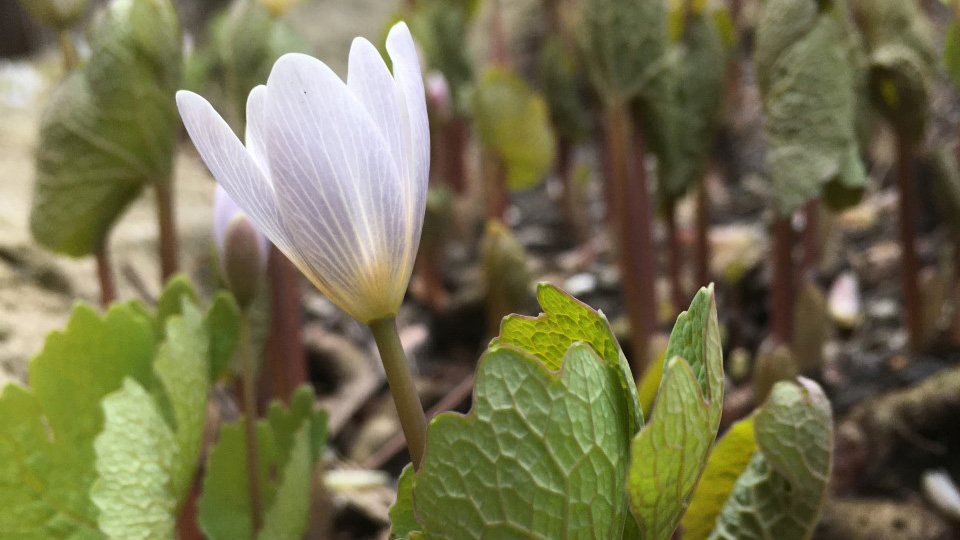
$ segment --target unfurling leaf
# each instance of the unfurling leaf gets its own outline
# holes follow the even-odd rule
[[[531,277],[527,267],[527,255],[522,244],[503,223],[497,220],[492,220],[488,222],[482,244],[482,258],[486,290],[489,327],[491,334],[495,333],[502,318],[527,306],[532,296]]]
[[[827,203],[834,207],[842,207],[858,200],[866,181],[864,168],[860,161],[855,129],[857,110],[856,84],[858,76],[848,32],[850,25],[845,1],[838,0],[823,9],[817,0],[770,0],[763,5],[757,31],[756,71],[763,102],[769,147],[766,161],[775,190],[776,209],[782,215],[790,215],[808,201],[823,194]]]
[[[427,449],[420,471],[412,478],[412,496],[405,495],[393,509],[395,537],[468,540],[486,538],[511,539],[538,537],[560,540],[577,538],[620,539],[625,529],[634,530],[624,491],[630,440],[641,421],[629,369],[603,316],[550,285],[541,285],[539,297],[545,313],[536,319],[512,316],[504,320],[501,336],[493,341],[479,364],[473,409],[468,416],[443,412],[429,425]],[[406,495],[411,473],[406,472],[402,488]]]
[[[782,382],[776,385],[768,402],[753,415],[752,420],[755,439],[758,448],[737,480],[716,520],[716,526],[708,538],[712,540],[747,540],[769,538],[781,540],[806,540],[813,534],[825,496],[832,462],[833,432],[830,404],[820,388],[811,381],[801,378],[798,383]],[[699,508],[693,512],[707,511]]]
[[[91,35],[91,57],[83,68],[69,76],[54,93],[42,119],[37,156],[37,175],[30,220],[31,231],[37,242],[50,249],[71,256],[90,255],[101,247],[114,223],[147,183],[165,183],[170,181],[178,120],[173,96],[180,84],[181,50],[180,28],[173,5],[169,0],[145,1],[114,1]]]
[[[199,507],[199,525],[210,540],[296,540],[302,538],[307,527],[315,467],[326,441],[326,412],[314,408],[314,394],[307,385],[294,392],[289,410],[276,401],[270,405],[266,418],[258,421],[261,498],[264,510],[263,528],[254,537],[247,472],[247,454],[242,421],[224,424],[220,430],[219,439],[210,454]]]
[[[495,153],[502,161],[506,168],[508,186],[514,190],[530,188],[543,179],[553,164],[556,150],[545,101],[514,73],[503,68],[495,67],[488,70],[476,87],[474,97],[474,117],[478,135],[484,146]]]
[[[665,540],[673,534],[696,488],[716,436],[723,404],[723,364],[713,287],[700,289],[688,310],[680,315],[672,333],[665,357],[664,373],[652,414],[647,424],[632,442],[630,470],[626,486],[633,512],[645,540]]]
[[[666,2],[656,1],[590,0],[581,3],[583,23],[583,33],[581,41],[594,82],[605,101],[625,103],[642,92],[644,85],[662,69],[667,45],[667,25]]]

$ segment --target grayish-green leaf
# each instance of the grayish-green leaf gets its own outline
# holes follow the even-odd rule
[[[810,538],[817,522],[829,479],[832,459],[833,437],[830,404],[820,388],[811,381],[801,378],[798,383],[782,382],[775,386],[770,399],[754,416],[755,435],[759,449],[737,481],[719,517],[710,539],[745,540],[776,538],[780,540],[805,540]]]
[[[758,83],[762,96],[768,142],[767,164],[774,189],[776,210],[782,215],[789,215],[810,200],[821,195],[826,185],[832,184],[827,202],[837,206],[856,200],[866,181],[864,168],[859,159],[855,132],[857,108],[856,84],[858,80],[857,69],[847,33],[849,26],[846,2],[838,0],[823,8],[814,0],[770,0],[763,5],[757,29],[757,50],[755,59]]]
[[[181,64],[180,30],[173,4],[168,0],[114,0],[92,33],[90,61],[80,70],[72,74],[53,94],[42,119],[37,156],[37,175],[30,221],[31,230],[37,242],[55,251],[74,256],[90,255],[102,246],[114,222],[148,182],[169,183],[179,121],[173,96],[179,85]]]
[[[645,540],[665,540],[673,534],[692,496],[704,469],[717,432],[723,403],[722,353],[713,287],[700,289],[688,310],[679,316],[668,345],[663,376],[651,418],[632,442],[629,475],[626,485],[632,509]]]
[[[412,533],[420,530],[420,525],[416,518],[413,500],[414,470],[412,464],[408,464],[403,470],[398,480],[397,493],[397,501],[389,508],[390,526],[390,538],[395,539],[401,539],[406,538]]]

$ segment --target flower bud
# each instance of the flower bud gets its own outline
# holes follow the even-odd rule
[[[69,28],[84,14],[88,5],[88,0],[21,0],[21,5],[28,14],[37,21],[60,30]]]
[[[242,309],[248,307],[255,297],[260,278],[265,272],[269,246],[265,237],[256,228],[219,184],[215,193],[213,234],[220,259],[220,265],[229,287]]]

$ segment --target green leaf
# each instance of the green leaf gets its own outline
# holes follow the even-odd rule
[[[583,32],[581,41],[593,79],[603,98],[609,102],[626,102],[641,93],[646,82],[661,69],[667,45],[667,25],[666,2],[654,1],[591,0],[582,2]]]
[[[256,538],[263,540],[292,540],[302,538],[307,526],[314,469],[326,440],[326,412],[314,409],[313,392],[307,385],[294,392],[289,410],[276,401],[270,405],[266,419],[258,420],[261,496],[264,512],[264,526]],[[254,539],[247,474],[247,453],[242,421],[222,424],[219,437],[210,454],[199,505],[199,525],[210,540],[241,540]]]
[[[222,290],[214,298],[206,314],[205,323],[210,340],[209,346],[210,354],[210,378],[213,382],[223,376],[229,367],[239,343],[239,335],[241,320],[241,313],[232,295]]]
[[[716,519],[723,508],[739,476],[746,468],[757,448],[754,432],[754,418],[750,417],[733,425],[730,429],[718,442],[710,457],[689,507],[682,520],[683,534],[684,540],[706,540],[715,526]]]
[[[474,69],[470,58],[464,45],[464,39],[469,33],[477,2],[469,1],[434,0],[420,0],[406,19],[428,66],[441,72],[449,85],[454,106],[460,112],[467,108],[465,96],[474,79]],[[402,16],[393,23],[401,20]]]
[[[514,314],[503,319],[499,336],[491,341],[490,346],[510,345],[535,357],[550,370],[559,370],[565,353],[574,343],[581,341],[590,345],[602,358],[618,368],[624,397],[631,414],[631,436],[643,426],[643,416],[633,375],[605,316],[553,285],[545,282],[538,285],[537,299],[544,312],[534,318]]]
[[[75,307],[67,329],[50,333],[43,350],[31,361],[29,375],[31,386],[29,390],[9,383],[0,394],[0,492],[0,540],[70,539],[81,540],[103,538],[97,529],[98,512],[88,494],[96,476],[93,440],[103,427],[104,419],[100,404],[106,395],[120,388],[124,378],[132,378],[148,389],[158,385],[150,368],[155,349],[155,339],[150,322],[129,305],[116,304],[101,318],[94,309],[81,304]]]
[[[413,500],[413,491],[415,471],[412,464],[408,464],[403,470],[398,480],[397,493],[397,501],[389,508],[390,528],[390,539],[401,539],[409,537],[411,533],[419,531],[420,525],[416,518]]]
[[[176,274],[168,280],[157,301],[155,320],[155,324],[159,335],[165,334],[167,319],[172,316],[181,314],[184,304],[184,299],[194,303],[198,302],[197,296],[193,286],[188,277],[183,274]]]
[[[768,402],[754,414],[755,437],[759,448],[737,481],[717,521],[716,527],[709,538],[739,540],[774,538],[785,540],[804,540],[810,538],[817,523],[829,478],[832,460],[833,434],[830,403],[815,382],[800,378],[799,383],[783,382],[776,385]]]
[[[688,311],[679,316],[670,338],[665,359],[664,374],[651,418],[632,442],[629,476],[626,484],[634,514],[645,540],[664,540],[672,535],[688,504],[703,470],[716,435],[722,410],[723,394],[722,355],[713,286],[699,290]]]
[[[763,5],[757,31],[756,71],[762,96],[769,145],[767,163],[774,190],[776,210],[782,215],[789,215],[812,199],[821,195],[826,185],[833,183],[830,202],[836,207],[857,199],[866,182],[866,174],[858,156],[855,126],[857,111],[856,81],[858,77],[848,36],[849,21],[843,1],[834,9],[818,9],[818,3],[807,0],[770,0]]]
[[[179,87],[182,44],[175,9],[169,0],[120,1],[115,0],[91,34],[91,58],[83,68],[71,75],[53,94],[42,119],[36,161],[37,176],[30,218],[31,232],[38,243],[60,253],[75,256],[91,255],[103,245],[111,227],[131,202],[138,197],[144,185],[151,182],[169,183],[179,120],[173,96]]]
[[[620,538],[629,517],[624,489],[632,415],[624,399],[618,365],[599,356],[591,345],[577,341],[565,352],[559,373],[551,370],[531,355],[508,344],[492,345],[481,359],[478,368],[473,409],[467,416],[446,412],[434,418],[429,426],[426,456],[413,484],[413,501],[424,539],[468,539],[589,538],[603,539]]]
[[[155,540],[175,539],[177,498],[171,492],[174,471],[181,458],[175,437],[153,397],[136,382],[128,378],[121,389],[107,397],[103,403],[106,420],[104,430],[96,439],[97,465],[99,476],[91,491],[91,498],[100,510],[99,525],[108,538],[118,540],[132,538]]]
[[[245,116],[247,96],[256,85],[265,83],[275,61],[284,54],[290,52],[310,52],[310,44],[283,20],[274,17],[258,2],[251,0],[240,0],[232,3],[226,12],[214,19],[211,25],[213,67],[222,73],[221,83],[223,92],[228,102],[227,117],[235,128],[242,127]]]
[[[944,40],[944,50],[943,57],[947,73],[955,86],[960,87],[960,29],[956,19],[950,21]]]
[[[554,163],[556,149],[545,100],[514,73],[504,68],[494,67],[487,71],[477,85],[474,95],[474,117],[478,136],[485,147],[495,153],[502,161],[506,168],[508,185],[512,190],[524,189],[534,186],[542,180]]]
[[[182,315],[171,315],[166,321],[166,338],[159,348],[153,368],[163,388],[151,393],[128,378],[123,388],[107,397],[102,404],[106,420],[102,433],[95,439],[96,465],[99,476],[92,488],[91,498],[100,510],[99,525],[110,539],[151,538],[160,540],[174,537],[178,505],[187,495],[197,469],[205,425],[209,391],[208,340],[201,314],[188,299],[182,298]],[[171,411],[167,419],[166,410]]]
[[[637,385],[639,401],[642,408],[644,417],[649,417],[663,376],[665,356],[666,351],[664,348],[649,365]]]

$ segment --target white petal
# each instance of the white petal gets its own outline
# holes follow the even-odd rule
[[[248,97],[246,109],[246,119],[245,146],[255,161],[262,169],[269,181],[269,169],[266,156],[265,136],[266,116],[265,104],[266,98],[266,86],[260,85],[252,89]]]
[[[390,314],[398,307],[407,284],[410,252],[406,205],[398,170],[385,139],[362,103],[325,64],[307,55],[287,54],[279,59],[272,70],[267,86],[267,152],[278,203],[291,238],[303,255],[309,276],[317,287],[333,301],[362,321]],[[375,299],[385,305],[371,306]]]
[[[411,167],[414,172],[415,188],[415,198],[419,205],[418,215],[422,216],[425,205],[430,162],[430,138],[424,88],[420,65],[413,39],[406,24],[400,21],[391,28],[386,41],[386,47],[393,64],[393,73],[397,84],[404,95],[407,106],[411,146]]]
[[[258,229],[283,251],[288,252],[289,244],[277,207],[274,193],[269,180],[227,124],[205,99],[193,92],[181,91],[177,93],[177,104],[186,128],[198,151],[212,174]]]
[[[387,143],[398,169],[404,177],[411,178],[408,171],[410,151],[410,145],[408,133],[409,126],[405,99],[377,49],[366,39],[359,37],[354,39],[350,50],[348,78],[347,83],[349,88],[363,105],[380,131]]]

